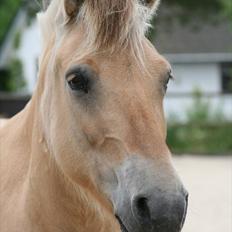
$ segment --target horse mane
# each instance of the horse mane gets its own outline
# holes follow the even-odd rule
[[[134,55],[139,58],[143,52],[142,43],[143,38],[146,31],[149,26],[149,22],[157,7],[159,0],[149,2],[155,2],[152,7],[150,4],[143,4],[144,0],[84,0],[78,11],[71,19],[67,17],[64,7],[64,0],[52,0],[48,8],[40,17],[40,22],[44,21],[41,25],[44,37],[46,38],[51,35],[51,31],[56,27],[56,37],[65,33],[59,33],[60,29],[77,25],[81,23],[85,29],[85,41],[83,41],[83,47],[90,52],[95,52],[109,50],[112,52],[117,52],[129,46]]]

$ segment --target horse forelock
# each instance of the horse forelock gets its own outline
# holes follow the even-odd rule
[[[119,49],[125,47],[129,44],[132,45],[139,43],[147,28],[148,24],[148,16],[150,16],[150,9],[146,7],[137,1],[131,0],[98,0],[96,1],[86,1],[83,5],[80,11],[78,19],[82,20],[86,26],[88,38],[93,45],[97,48],[102,49],[106,48]]]
[[[143,4],[144,1],[140,0],[84,0],[78,11],[71,20],[65,15],[64,4],[64,0],[52,0],[51,4],[46,12],[41,14],[44,16],[40,18],[45,43],[50,38],[51,32],[55,27],[56,38],[56,42],[60,37],[64,36],[65,28],[82,24],[85,31],[85,39],[82,44],[85,51],[85,53],[90,52],[95,52],[109,50],[112,52],[119,51],[127,47],[130,47],[132,52],[138,59],[142,60],[143,49],[142,42],[145,33],[149,25],[149,20],[156,10],[159,0],[153,1],[156,3],[152,6]]]

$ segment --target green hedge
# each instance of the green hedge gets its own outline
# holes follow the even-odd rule
[[[182,154],[182,153],[211,154],[232,154],[232,123],[206,124],[193,124],[187,123],[189,124],[177,124],[169,125],[168,129],[168,133],[167,142],[173,153]]]
[[[22,0],[1,0],[0,3],[0,45],[1,45],[12,21],[14,18],[18,10],[22,3]]]

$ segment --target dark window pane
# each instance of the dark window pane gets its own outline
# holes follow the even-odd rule
[[[222,75],[222,92],[225,93],[232,93],[232,63],[226,63],[221,65]]]

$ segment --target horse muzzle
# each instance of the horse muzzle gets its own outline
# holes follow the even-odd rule
[[[188,203],[188,194],[175,172],[174,170],[165,168],[167,165],[158,165],[155,167],[151,163],[151,161],[146,161],[139,159],[134,159],[129,161],[117,171],[118,179],[118,186],[114,194],[113,200],[116,217],[121,227],[121,232],[180,232],[184,223],[186,215]]]
[[[180,232],[183,226],[185,219],[187,211],[188,199],[188,195],[184,196],[178,198],[180,199],[176,199],[171,203],[163,199],[157,199],[154,203],[152,199],[141,196],[135,198],[132,203],[131,211],[127,215],[123,214],[122,217],[118,214],[116,217],[121,227],[121,232]],[[131,213],[132,217],[129,216]]]

